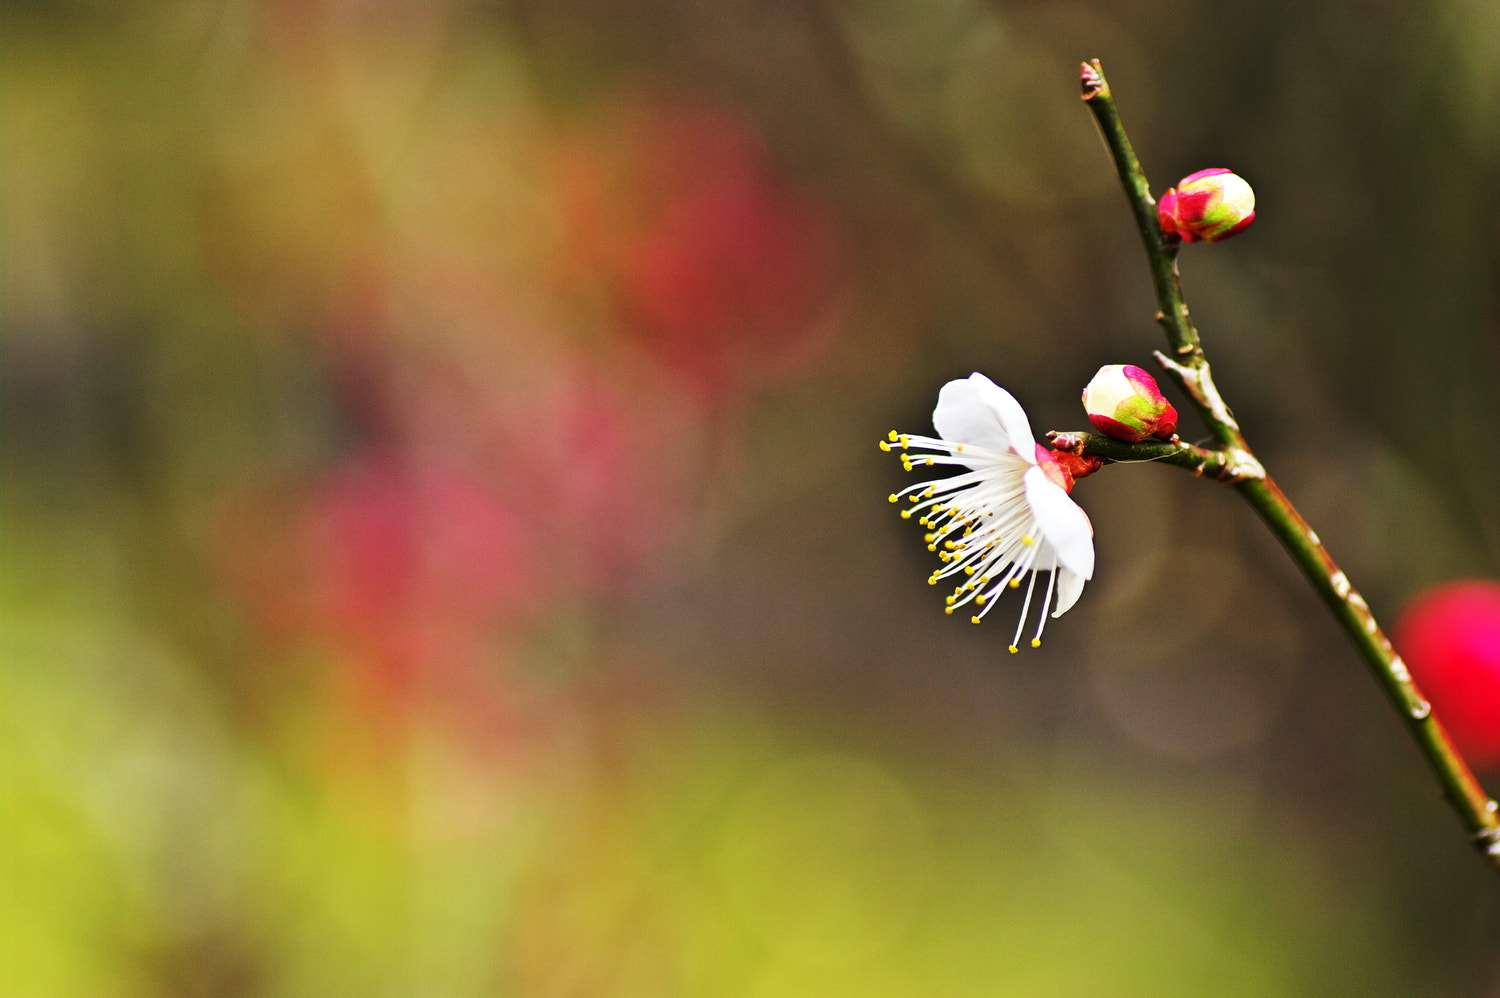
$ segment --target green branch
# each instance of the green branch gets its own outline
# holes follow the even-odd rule
[[[1149,259],[1159,309],[1158,316],[1173,350],[1154,357],[1192,401],[1219,446],[1212,452],[1178,442],[1128,444],[1088,434],[1053,434],[1054,447],[1113,460],[1158,460],[1230,483],[1249,502],[1292,557],[1347,634],[1412,737],[1477,847],[1491,864],[1500,870],[1500,824],[1495,803],[1479,784],[1369,610],[1368,605],[1324,549],[1319,538],[1255,458],[1216,387],[1185,301],[1176,264],[1177,244],[1164,240],[1145,175],[1132,149],[1098,59],[1082,66],[1083,97],[1100,127],[1129,200]]]
[[[1184,296],[1177,266],[1178,243],[1165,241],[1148,182],[1130,143],[1098,59],[1082,65],[1083,98],[1093,114],[1113,158],[1146,249],[1158,305],[1157,321],[1161,324],[1172,347],[1172,357],[1159,353],[1155,357],[1167,373],[1194,403],[1208,430],[1223,448],[1248,454],[1237,423],[1215,386]]]
[[[1047,435],[1052,450],[1083,456],[1102,458],[1111,463],[1132,463],[1155,462],[1182,468],[1199,477],[1206,476],[1226,483],[1236,481],[1234,466],[1223,452],[1201,448],[1183,441],[1175,435],[1168,441],[1148,440],[1132,443],[1093,433],[1049,431]]]

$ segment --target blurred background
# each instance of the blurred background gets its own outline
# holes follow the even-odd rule
[[[1266,462],[1383,619],[1428,584],[1500,568],[1500,471],[1474,446],[1497,425],[1500,202],[1500,9],[1487,1],[1187,3],[850,0],[12,0],[0,15],[3,158],[0,618],[0,994],[30,996],[687,996],[1500,995],[1500,894],[1361,665],[1284,555],[1234,494],[1165,467],[1108,468],[1074,491],[1097,528],[1098,572],[1041,650],[1005,655],[1015,608],[976,628],[943,614],[918,531],[885,502],[906,476],[875,444],[891,428],[924,433],[939,385],[981,369],[1021,398],[1037,431],[1083,428],[1078,392],[1101,363],[1149,363],[1162,341],[1131,216],[1077,87],[1079,61],[1100,56],[1156,192],[1201,167],[1231,166],[1257,188],[1259,222],[1232,243],[1184,250],[1183,277],[1221,386]]]

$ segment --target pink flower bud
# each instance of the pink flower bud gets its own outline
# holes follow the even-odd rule
[[[1227,169],[1215,168],[1196,172],[1182,179],[1176,188],[1170,188],[1162,195],[1158,207],[1159,221],[1163,234],[1169,237],[1176,236],[1185,242],[1202,241],[1217,242],[1241,232],[1251,224],[1255,217],[1255,199],[1253,190],[1247,182]]]
[[[1168,439],[1176,429],[1178,412],[1166,399],[1149,373],[1134,365],[1108,365],[1101,368],[1083,391],[1082,399],[1090,421],[1099,432],[1116,439],[1137,443],[1150,435]]]

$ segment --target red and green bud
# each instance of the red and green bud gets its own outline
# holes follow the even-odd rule
[[[1083,391],[1082,399],[1090,421],[1100,433],[1123,441],[1138,442],[1148,437],[1170,438],[1177,427],[1178,413],[1162,393],[1153,377],[1141,368],[1131,365],[1108,365],[1101,368]]]
[[[1252,223],[1255,217],[1255,199],[1253,190],[1247,182],[1227,169],[1214,168],[1196,172],[1182,179],[1177,187],[1168,189],[1162,196],[1158,205],[1159,222],[1164,235],[1170,238],[1175,236],[1186,242],[1203,241],[1212,243],[1226,239],[1242,231]]]

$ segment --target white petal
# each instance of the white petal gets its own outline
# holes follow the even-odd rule
[[[934,425],[940,437],[949,441],[1015,453],[1031,464],[1035,464],[1035,443],[1026,415],[1018,402],[1008,393],[982,374],[974,373],[968,379],[952,381],[943,386],[933,416]]]
[[[1074,605],[1083,591],[1085,578],[1060,566],[1056,570],[1058,575],[1057,584],[1057,605],[1052,614],[1054,618],[1060,616]]]
[[[1065,490],[1050,479],[1039,466],[1027,470],[1024,475],[1027,502],[1044,538],[1054,549],[1063,567],[1087,580],[1092,577],[1095,559],[1091,524],[1085,512],[1070,498]]]
[[[1036,464],[1035,450],[1036,444],[1028,419],[1021,405],[1010,393],[996,384],[985,375],[975,372],[967,380],[984,402],[993,412],[1007,432],[1015,452],[1029,463]]]

